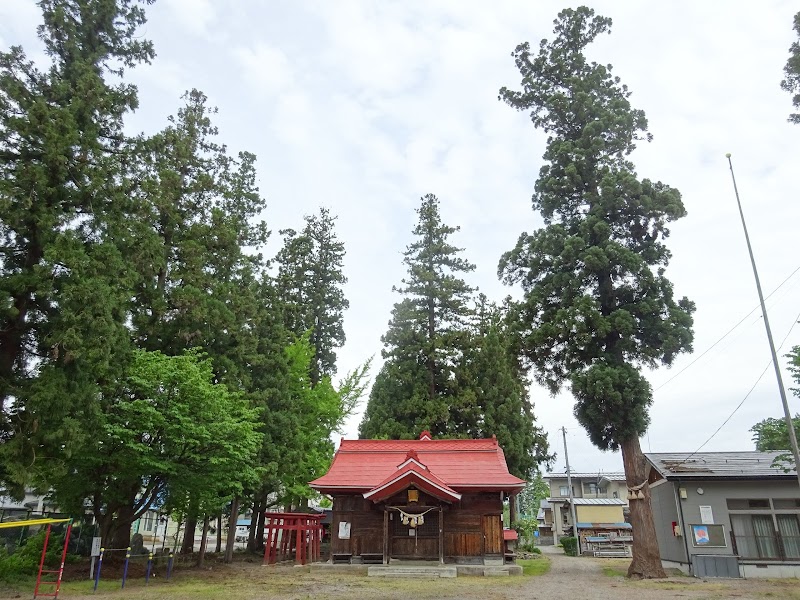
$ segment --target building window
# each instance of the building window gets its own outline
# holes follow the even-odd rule
[[[727,504],[731,514],[732,537],[737,554],[746,559],[775,560],[800,560],[800,503],[795,499],[751,499],[728,499]]]
[[[592,482],[588,482],[590,483],[585,484],[585,488],[589,494],[606,494],[606,489],[601,487],[596,483]]]
[[[155,515],[152,511],[148,511],[145,515],[143,519],[143,523],[142,528],[145,531],[149,532],[153,531],[153,527],[155,520]]]

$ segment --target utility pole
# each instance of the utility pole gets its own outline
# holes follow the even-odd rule
[[[726,156],[728,160],[741,219],[754,275],[770,349],[773,363],[783,407],[791,449],[794,459],[798,482],[800,486],[800,451],[793,424],[791,413],[785,391],[769,322],[762,290],[744,217],[731,160],[731,154],[727,152]]]
[[[576,509],[574,501],[574,497],[571,477],[571,473],[568,456],[566,434],[566,428],[562,426],[561,430],[563,435],[565,457],[567,478],[572,521],[573,523],[573,536],[578,540],[577,549],[579,556],[581,551],[577,525]]]

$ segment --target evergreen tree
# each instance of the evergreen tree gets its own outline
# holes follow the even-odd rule
[[[458,255],[462,250],[449,243],[449,237],[460,229],[442,224],[439,209],[439,201],[433,194],[422,197],[417,213],[419,218],[413,232],[417,239],[404,251],[404,262],[408,267],[408,275],[396,291],[406,297],[395,305],[387,333],[383,336],[385,364],[376,378],[360,429],[361,437],[415,438],[425,428],[435,435],[450,434],[449,421],[454,372],[464,338],[464,328],[471,312],[469,304],[473,290],[459,275],[474,270],[473,265]]]
[[[536,369],[538,379],[555,391],[568,382],[576,399],[575,414],[598,448],[621,449],[628,487],[641,487],[646,499],[631,502],[631,519],[635,534],[630,576],[663,577],[652,516],[646,464],[638,442],[648,425],[648,408],[652,401],[652,389],[638,369],[671,363],[677,354],[691,349],[693,304],[685,298],[676,303],[671,283],[663,276],[670,254],[663,241],[668,235],[667,223],[686,215],[679,192],[662,183],[638,178],[628,158],[637,140],[650,138],[644,113],[631,107],[627,87],[611,74],[611,67],[587,61],[583,51],[597,36],[608,31],[612,22],[583,7],[561,11],[555,23],[556,39],[542,41],[537,55],[524,42],[512,54],[522,77],[522,91],[500,90],[500,98],[516,109],[529,111],[534,125],[548,133],[547,147],[533,198],[533,208],[541,213],[546,226],[532,234],[522,233],[515,249],[503,256],[498,271],[507,284],[522,284],[524,295],[513,320],[518,322],[525,356]]]
[[[121,221],[126,197],[125,168],[132,151],[122,132],[122,117],[137,106],[136,88],[128,83],[109,84],[107,78],[154,57],[152,45],[135,34],[145,21],[144,12],[136,0],[40,0],[43,22],[38,31],[51,62],[47,71],[39,71],[18,46],[0,54],[0,293],[0,429],[3,440],[3,476],[26,482],[39,470],[46,445],[60,458],[70,455],[72,442],[86,431],[78,426],[83,412],[91,412],[102,382],[112,380],[126,359],[127,335],[124,325],[130,273],[114,238],[115,226]]]
[[[306,224],[301,234],[289,229],[281,232],[285,237],[284,246],[276,258],[279,265],[277,284],[283,302],[287,329],[300,337],[307,331],[311,332],[310,341],[314,350],[311,375],[312,385],[316,385],[326,376],[333,376],[336,372],[336,349],[344,345],[343,313],[350,305],[344,294],[343,287],[347,280],[343,273],[344,245],[337,237],[334,229],[336,219],[327,208],[321,208],[319,214],[305,217]]]
[[[552,460],[546,435],[535,423],[533,408],[528,396],[528,382],[520,368],[510,343],[510,337],[501,311],[495,306],[487,303],[485,296],[481,295],[479,300],[477,325],[465,340],[460,367],[457,372],[457,388],[450,410],[449,426],[451,435],[466,435],[475,438],[487,438],[495,435],[504,452],[510,472],[523,479],[529,479],[537,465]]]
[[[798,41],[793,42],[790,48],[790,56],[784,68],[784,72],[786,77],[781,83],[781,88],[793,95],[793,106],[800,111],[800,11],[794,16],[793,27],[798,36]],[[800,113],[791,113],[788,120],[793,123],[800,123]]]

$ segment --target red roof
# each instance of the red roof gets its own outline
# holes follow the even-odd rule
[[[392,473],[383,481],[368,492],[364,493],[364,497],[378,503],[413,485],[432,496],[448,502],[457,501],[461,499],[460,495],[432,473],[413,456],[417,453],[412,450],[406,456],[412,460],[406,460],[403,466]]]
[[[327,474],[311,482],[311,487],[325,493],[340,491],[358,492],[365,493],[390,481],[398,475],[398,470],[407,465],[411,451],[416,453],[416,461],[438,480],[456,492],[469,490],[504,491],[512,492],[521,490],[526,483],[509,473],[503,452],[496,439],[490,439],[350,440],[342,440]]]

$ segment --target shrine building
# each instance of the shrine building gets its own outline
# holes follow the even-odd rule
[[[502,450],[495,439],[433,439],[426,430],[418,440],[342,440],[327,474],[309,483],[313,489],[332,497],[333,504],[330,553],[333,563],[388,564],[405,560],[432,561],[443,563],[496,565],[504,563],[503,499],[521,492],[526,482],[510,474]]]

